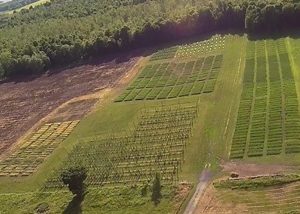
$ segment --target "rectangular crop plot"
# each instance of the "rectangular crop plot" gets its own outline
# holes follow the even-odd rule
[[[185,84],[183,88],[179,94],[180,97],[184,96],[188,96],[190,93],[193,87],[193,84]]]
[[[164,88],[158,96],[157,99],[164,99],[168,98],[169,93],[170,93],[173,88],[171,87],[168,87]]]
[[[232,144],[230,157],[233,158],[259,157],[267,155],[274,155],[296,153],[300,153],[300,118],[298,104],[298,99],[294,80],[291,69],[289,58],[284,44],[281,39],[277,41],[272,41],[248,42],[246,62],[244,74],[244,85],[240,103],[237,122]]]
[[[128,94],[124,100],[126,101],[130,101],[134,100],[134,99],[141,91],[141,89],[135,89],[130,92],[132,93],[129,93],[129,96]]]
[[[176,45],[175,47],[171,47],[171,48],[164,49],[155,53],[151,58],[150,61],[161,60],[170,59],[174,58],[175,55],[177,51],[178,47]]]
[[[197,82],[194,84],[194,88],[193,86],[191,93],[192,95],[201,94],[202,92],[202,90],[204,86],[204,82]]]
[[[146,89],[142,89],[139,94],[135,97],[135,100],[144,100],[148,94],[149,94],[152,89],[150,88],[144,88]]]
[[[90,186],[115,185],[139,185],[152,180],[156,173],[160,173],[162,183],[167,183],[172,184],[178,182],[178,173],[184,158],[185,148],[188,144],[193,126],[193,122],[197,115],[197,105],[191,104],[183,104],[181,105],[160,107],[151,109],[143,109],[139,114],[134,130],[114,134],[108,133],[102,136],[96,136],[92,139],[87,140],[83,139],[69,154],[66,161],[63,162],[59,170],[54,173],[46,183],[46,188],[59,188],[63,187],[60,177],[61,171],[67,168],[82,164],[87,170],[87,178],[85,182]]]
[[[156,88],[152,89],[150,93],[147,95],[146,99],[149,100],[154,100],[156,98],[163,88],[159,87],[161,88]]]
[[[28,176],[36,171],[37,167],[53,152],[60,143],[66,139],[66,138],[72,131],[79,121],[78,120],[74,121],[70,121],[53,123],[44,124],[41,128],[31,135],[32,136],[28,139],[17,148],[0,162],[0,176],[8,176],[13,177]]]
[[[179,46],[179,47],[175,56],[175,58],[189,58],[201,56],[206,55],[209,53],[211,54],[220,53],[224,50],[225,46],[225,42],[226,38],[222,36],[216,36],[208,40],[194,43],[192,44]]]
[[[215,86],[223,61],[223,55],[210,55],[212,56],[202,57],[196,60],[193,60],[181,62],[167,62],[155,64],[151,66],[146,66],[138,77],[115,101],[116,102],[139,100],[147,100],[164,99],[180,97],[194,95],[198,95],[202,93],[209,93],[214,91]]]
[[[168,97],[169,98],[174,98],[178,97],[183,87],[182,85],[177,85],[179,86],[175,86],[171,91]]]

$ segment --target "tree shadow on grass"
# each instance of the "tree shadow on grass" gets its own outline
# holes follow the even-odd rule
[[[83,195],[75,195],[63,212],[63,214],[80,214],[82,213],[81,204],[83,202],[85,195],[85,194]]]

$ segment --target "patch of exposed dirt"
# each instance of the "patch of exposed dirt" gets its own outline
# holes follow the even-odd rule
[[[76,102],[76,98],[87,96],[91,94],[97,95],[102,89],[112,88],[118,84],[123,77],[130,76],[132,71],[138,70],[133,68],[140,57],[136,57],[120,63],[113,61],[107,63],[88,65],[84,65],[74,68],[66,69],[58,73],[48,73],[38,77],[32,77],[18,81],[0,82],[0,136],[1,141],[0,148],[0,155],[5,152],[23,136],[29,130],[43,118],[61,106],[52,119],[63,119],[83,116],[93,104],[96,100],[85,101],[81,103],[80,100]],[[74,111],[70,110],[75,107]],[[66,103],[71,100],[71,103]],[[84,112],[79,111],[84,110]]]
[[[56,114],[49,120],[50,123],[55,122],[71,121],[75,120],[79,120],[87,113],[88,113],[91,108],[98,100],[99,99],[88,99],[86,100],[81,100],[67,103],[67,104],[57,110]]]
[[[197,214],[203,213],[207,214],[211,213],[212,214],[221,214],[219,213],[225,214],[242,213],[246,213],[247,211],[247,207],[241,204],[237,204],[228,202],[225,202],[221,200],[217,197],[217,191],[212,184],[206,189],[206,190],[204,194],[199,201],[197,205],[197,207],[194,213]]]
[[[239,178],[245,179],[250,177],[263,176],[267,176],[286,173],[293,172],[299,168],[295,166],[290,166],[275,164],[256,164],[250,163],[230,162],[222,163],[221,166],[226,174],[230,174],[234,172],[239,175]],[[249,208],[244,204],[238,204],[228,201],[222,200],[222,196],[218,196],[218,191],[211,183],[210,186],[206,189],[204,194],[198,202],[197,207],[194,213],[217,213],[215,214],[224,213],[247,213]],[[228,178],[228,176],[225,177]]]
[[[296,167],[283,165],[275,164],[258,164],[246,163],[232,162],[228,162],[221,165],[221,168],[222,166],[224,172],[229,173],[229,174],[233,172],[238,174],[240,178],[241,177],[247,177],[264,175],[268,175],[281,174],[285,172],[290,172],[298,168]]]

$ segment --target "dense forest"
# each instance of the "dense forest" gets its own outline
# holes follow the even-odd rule
[[[143,47],[177,39],[216,31],[231,30],[245,32],[250,34],[273,33],[297,29],[300,25],[300,0],[294,0],[210,0],[113,0],[52,0],[43,5],[28,9],[24,9],[17,13],[0,15],[0,76],[5,77],[22,74],[40,73],[52,67],[66,64],[93,56],[99,56],[139,47]]]

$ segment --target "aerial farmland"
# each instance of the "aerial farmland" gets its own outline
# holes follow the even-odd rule
[[[131,213],[172,213],[176,214],[221,213],[299,213],[300,183],[300,114],[299,110],[300,76],[300,40],[298,35],[299,1],[279,1],[263,0],[259,1],[227,0],[200,1],[186,0],[136,0],[100,1],[94,0],[54,1],[35,1],[13,0],[0,4],[0,193],[0,213]]]

